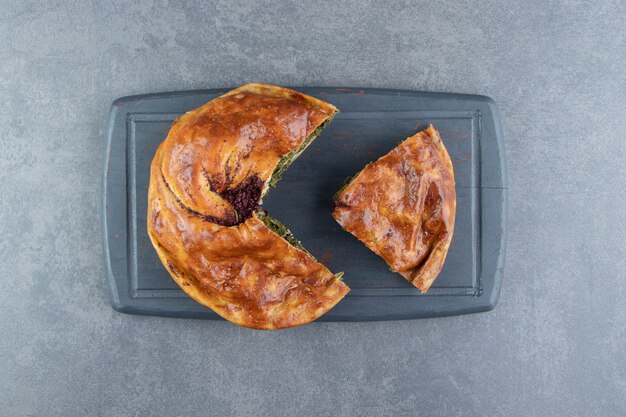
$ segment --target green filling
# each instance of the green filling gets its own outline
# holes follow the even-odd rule
[[[293,162],[312,142],[316,138],[332,119],[333,116],[331,116],[317,127],[305,140],[300,147],[292,151],[281,159],[274,170],[263,194],[264,195],[269,189],[274,187],[282,177],[282,175]]]
[[[313,257],[294,236],[290,230],[283,224],[277,220],[262,212],[257,212],[257,217],[272,231],[280,236],[288,242],[293,246],[305,252]]]
[[[271,230],[287,241],[291,245],[296,248],[301,250],[306,253],[312,258],[317,261],[317,260],[311,253],[306,250],[300,241],[296,239],[291,231],[283,224],[279,221],[271,217],[263,212],[257,212],[257,217]],[[342,271],[338,273],[334,274],[338,279],[342,279],[344,274]]]
[[[280,181],[282,175],[293,162],[312,142],[323,130],[333,118],[334,114],[316,128],[305,140],[299,148],[289,153],[280,160],[273,172],[262,194],[264,195]],[[257,216],[268,228],[281,237],[294,247],[308,254],[312,258],[317,261],[313,255],[305,249],[301,242],[295,238],[292,232],[283,224],[279,221],[271,217],[262,211],[257,211]],[[343,277],[344,273],[340,272],[335,275],[339,280]]]

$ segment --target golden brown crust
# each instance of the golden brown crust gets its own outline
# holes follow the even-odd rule
[[[318,126],[332,116],[336,110],[332,105],[284,88],[258,84],[249,84],[232,91],[182,116],[176,120],[165,141],[160,145],[152,162],[148,198],[148,233],[161,260],[180,287],[191,297],[233,323],[257,329],[275,329],[296,326],[316,319],[335,305],[350,290],[343,282],[305,252],[294,247],[267,227],[255,214],[264,188],[281,158],[299,147]]]
[[[281,157],[298,148],[313,131],[337,111],[334,106],[285,88],[259,84],[248,84],[229,92],[182,116],[175,121],[163,145],[158,165],[168,186],[184,205],[194,211],[227,225],[231,225],[243,220],[233,205],[223,194],[240,186],[247,187],[247,182],[255,179],[265,184],[269,179]]]
[[[364,168],[337,196],[333,216],[342,227],[354,235],[389,264],[394,271],[398,272],[423,292],[428,290],[443,267],[454,229],[456,206],[456,199],[453,166],[437,130],[432,126],[407,139],[389,153]]]

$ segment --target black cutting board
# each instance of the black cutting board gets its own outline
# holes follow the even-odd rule
[[[329,102],[341,110],[329,126],[293,164],[264,200],[263,208],[290,228],[294,234],[314,256],[334,272],[345,271],[344,280],[352,289],[341,302],[320,319],[326,321],[356,321],[406,319],[464,314],[490,310],[497,304],[503,271],[506,237],[506,174],[502,132],[495,103],[487,97],[481,96],[380,89],[294,87],[295,89]],[[457,199],[457,211],[454,235],[444,268],[428,293],[422,294],[401,276],[390,271],[386,263],[338,225],[331,216],[333,196],[347,177],[352,176],[366,164],[390,151],[402,140],[425,128],[430,122],[438,129],[454,164]],[[124,313],[214,319],[220,318],[209,309],[197,304],[180,290],[159,261],[146,233],[147,193],[150,163],[157,147],[165,138],[173,120],[183,113],[207,102],[229,90],[221,89],[153,94],[120,98],[113,103],[108,124],[104,163],[102,216],[105,266],[113,308]]]

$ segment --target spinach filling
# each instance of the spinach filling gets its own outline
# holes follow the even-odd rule
[[[293,162],[312,142],[322,131],[334,117],[334,114],[318,126],[305,140],[301,146],[283,157],[279,162],[273,172],[263,192],[263,196],[280,181],[282,175]],[[317,261],[317,259],[308,251],[304,247],[300,241],[296,239],[291,231],[283,224],[279,221],[271,217],[261,209],[256,214],[259,219],[271,230],[287,241],[290,245],[308,254],[312,258]],[[345,273],[342,272],[334,274],[337,279],[341,279]]]
[[[334,115],[333,115],[319,125],[304,141],[301,146],[283,157],[279,162],[273,172],[263,194],[264,194],[271,188],[275,187],[278,182],[282,177],[282,175],[298,156],[304,151],[329,123],[332,119]]]
[[[267,214],[261,211],[257,213],[257,217],[272,231],[280,236],[288,242],[293,246],[305,252],[313,257],[294,236],[290,230],[283,224],[279,221],[271,217]]]
[[[293,233],[283,224],[279,221],[271,217],[266,213],[262,211],[255,213],[259,219],[271,230],[287,241],[290,245],[296,248],[301,250],[306,253],[312,258],[317,261],[315,257],[303,247],[302,243],[294,237]],[[342,279],[344,272],[340,272],[333,275],[338,279]]]

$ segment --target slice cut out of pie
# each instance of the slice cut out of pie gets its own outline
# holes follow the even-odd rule
[[[431,125],[426,129],[405,140],[390,152],[376,161],[369,164],[346,184],[336,195],[333,216],[340,225],[386,261],[392,270],[399,273],[418,288],[422,293],[427,292],[442,269],[453,236],[456,208],[456,198],[453,165],[437,130]]]
[[[341,280],[341,274],[334,274],[305,251],[288,229],[260,209],[261,198],[277,182],[281,174],[298,155],[310,144],[338,110],[330,104],[289,89],[264,84],[248,84],[229,92],[178,118],[159,147],[152,162],[148,198],[148,234],[162,262],[180,288],[197,302],[210,308],[225,319],[242,326],[259,329],[280,329],[308,323],[324,314],[345,296],[349,289]]]

